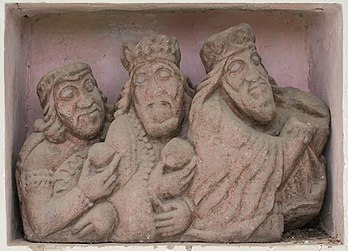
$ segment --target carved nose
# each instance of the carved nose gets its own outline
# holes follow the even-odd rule
[[[246,70],[245,80],[249,81],[250,82],[255,82],[259,79],[260,75],[258,70],[253,64],[247,66],[247,72]]]
[[[254,82],[258,81],[260,77],[258,73],[253,71],[254,72],[252,72],[245,77],[245,80],[249,82]]]
[[[77,103],[77,106],[80,108],[86,108],[90,107],[93,103],[93,99],[91,95],[82,95],[81,94],[80,99]]]
[[[161,95],[163,91],[163,88],[159,82],[158,84],[156,80],[153,76],[149,81],[147,92],[148,95],[155,98]]]

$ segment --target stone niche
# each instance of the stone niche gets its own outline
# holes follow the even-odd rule
[[[181,70],[190,77],[193,85],[198,85],[205,75],[204,68],[199,57],[199,52],[205,40],[212,34],[243,22],[251,24],[256,36],[256,44],[265,66],[280,86],[292,86],[319,96],[328,106],[331,112],[331,134],[324,153],[327,161],[327,169],[328,185],[324,203],[320,216],[317,220],[328,235],[343,242],[344,228],[343,192],[343,146],[342,139],[343,131],[342,104],[343,82],[342,47],[343,35],[341,6],[334,4],[99,4],[6,4],[5,53],[6,141],[5,145],[6,161],[6,186],[7,236],[8,242],[14,245],[23,238],[23,234],[16,190],[14,170],[20,148],[28,134],[32,132],[33,121],[42,114],[36,93],[36,86],[41,76],[52,69],[70,62],[81,61],[90,65],[101,90],[107,96],[109,103],[114,103],[129,76],[122,66],[120,59],[122,43],[129,40],[138,40],[144,36],[159,33],[178,38],[182,53]]]

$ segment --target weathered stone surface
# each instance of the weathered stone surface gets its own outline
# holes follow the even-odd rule
[[[118,159],[116,158],[100,173],[94,172],[87,155],[88,147],[104,138],[106,130],[112,119],[112,110],[105,104],[106,100],[98,88],[89,66],[83,63],[74,63],[54,70],[44,75],[38,84],[37,91],[44,114],[43,119],[38,119],[35,124],[35,131],[28,137],[21,150],[16,173],[25,237],[32,241],[55,241],[59,242],[87,240],[79,238],[74,230],[79,218],[90,210],[99,199],[111,194],[115,185],[115,175]],[[114,226],[114,222],[110,219],[107,223],[108,227]],[[102,233],[95,233],[96,237]]]
[[[302,226],[319,214],[326,186],[324,159],[321,154],[329,133],[329,110],[317,97],[294,88],[280,88],[268,74],[256,50],[254,34],[248,24],[241,24],[209,37],[201,51],[201,58],[208,74],[199,86],[197,94],[180,70],[180,50],[176,39],[163,35],[148,36],[136,43],[128,43],[123,46],[122,62],[130,75],[113,112],[99,89],[88,65],[81,63],[69,64],[44,75],[38,85],[38,94],[45,117],[36,121],[35,130],[28,138],[22,148],[17,168],[17,181],[25,235],[28,240],[47,242],[145,242],[168,241],[243,242],[267,242],[280,240],[283,230]]]
[[[179,69],[180,51],[176,40],[163,35],[143,38],[137,45],[125,44],[123,63],[130,74],[130,79],[125,86],[120,100],[116,105],[115,119],[111,124],[105,142],[97,143],[108,127],[105,104],[89,67],[82,63],[67,65],[45,75],[38,84],[38,93],[44,113],[44,120],[37,120],[36,130],[27,140],[21,150],[17,171],[17,180],[26,239],[34,241],[77,242],[94,242],[117,241],[144,242],[175,239],[190,226],[193,216],[193,208],[191,200],[183,195],[194,175],[195,161],[193,148],[187,141],[175,137],[186,138],[189,108],[194,90],[189,87],[186,79]]]
[[[192,91],[187,84],[186,79],[179,69],[180,57],[180,51],[176,39],[161,35],[146,37],[136,44],[124,44],[124,55],[122,59],[123,64],[129,72],[130,78],[123,89],[121,98],[117,105],[114,122],[110,126],[105,142],[122,153],[117,181],[119,189],[109,198],[118,215],[119,223],[111,237],[111,241],[142,242],[161,241],[175,239],[190,226],[193,215],[193,209],[191,200],[183,195],[194,174],[195,160],[193,155],[188,156],[178,150],[179,155],[173,156],[171,150],[175,144],[179,147],[183,142],[178,139],[170,141],[174,137],[186,137],[188,117]],[[181,169],[172,172],[168,162],[180,165],[172,167],[174,169]],[[188,158],[189,162],[179,162],[184,157]],[[163,147],[169,149],[164,153],[160,154]]]
[[[264,242],[280,240],[283,229],[302,226],[318,214],[323,200],[326,183],[324,163],[321,153],[329,133],[329,111],[321,101],[312,95],[293,88],[280,88],[268,74],[262,63],[255,46],[255,37],[249,25],[241,24],[214,35],[206,41],[201,51],[201,57],[207,72],[207,76],[198,87],[198,91],[193,101],[190,117],[189,141],[194,145],[198,161],[196,172],[188,196],[193,199],[196,210],[196,216],[191,226],[185,233],[185,239],[213,242]]]

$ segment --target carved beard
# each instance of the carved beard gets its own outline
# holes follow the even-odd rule
[[[104,124],[105,115],[105,111],[104,106],[94,103],[91,107],[83,109],[78,109],[72,116],[68,116],[65,114],[60,114],[58,111],[58,115],[62,122],[72,134],[79,138],[89,140],[95,138],[101,131]]]
[[[88,139],[91,139],[95,137],[101,132],[103,125],[103,124],[105,117],[105,112],[104,108],[99,107],[96,105],[94,105],[94,109],[78,115],[75,128],[79,129],[78,134],[79,135],[83,136]]]
[[[267,123],[273,120],[276,112],[275,103],[271,87],[269,83],[260,82],[253,85],[255,86],[242,88],[242,97],[246,97],[242,101],[246,111],[248,113],[257,121],[260,123]]]
[[[238,91],[228,83],[223,80],[223,85],[225,90],[237,107],[241,114],[245,114],[250,118],[261,124],[267,123],[273,120],[275,116],[276,112],[275,103],[272,91],[271,86],[268,80],[263,80],[259,79],[261,80],[253,84],[243,79]]]
[[[143,125],[145,130],[150,136],[158,138],[166,136],[176,132],[179,128],[179,126],[182,120],[182,105],[181,98],[178,100],[172,100],[168,98],[158,97],[152,102],[147,104],[139,102],[136,99],[134,103],[135,110],[141,121]]]

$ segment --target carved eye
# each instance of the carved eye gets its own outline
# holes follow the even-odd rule
[[[144,73],[137,73],[134,77],[134,83],[137,85],[141,85],[145,82],[146,78],[146,74]]]
[[[158,69],[156,73],[157,77],[161,80],[168,80],[172,75],[171,71],[165,68],[161,68],[159,69]]]
[[[238,61],[233,61],[230,65],[228,69],[230,73],[236,73],[242,70],[244,66],[244,62],[240,60],[236,60]]]
[[[254,51],[251,55],[251,57],[250,57],[252,62],[256,65],[259,65],[261,63],[261,59],[259,55],[255,52]]]
[[[67,86],[63,88],[59,94],[59,97],[63,100],[67,101],[72,99],[76,91],[76,88],[72,86]]]
[[[87,79],[84,83],[83,85],[84,89],[88,92],[92,92],[93,91],[95,86],[92,80],[91,79]]]

